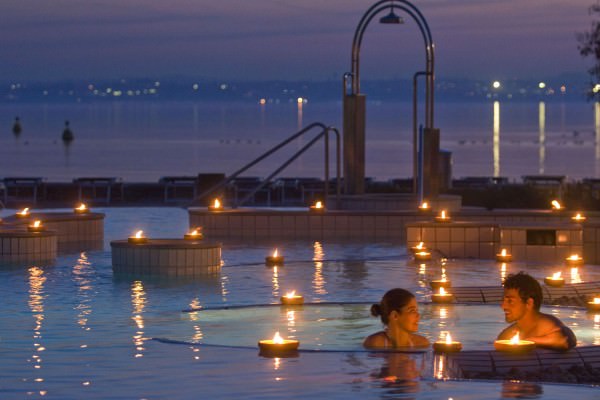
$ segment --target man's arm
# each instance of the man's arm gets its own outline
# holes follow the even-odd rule
[[[577,341],[574,333],[558,319],[550,315],[545,315],[540,321],[534,335],[523,339],[534,341],[538,346],[558,350],[568,350],[576,346]]]

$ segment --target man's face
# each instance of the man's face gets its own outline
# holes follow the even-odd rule
[[[505,321],[509,323],[515,322],[519,320],[526,314],[528,307],[528,303],[522,301],[519,295],[518,289],[504,289],[504,295],[503,300],[501,306],[504,312],[505,316]],[[528,299],[528,302],[532,302],[532,299]]]

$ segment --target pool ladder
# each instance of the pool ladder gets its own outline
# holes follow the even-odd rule
[[[339,205],[341,192],[341,176],[340,178],[341,151],[340,134],[337,128],[329,126],[319,122],[315,122],[310,124],[283,141],[276,145],[217,184],[199,194],[192,204],[198,205],[202,199],[224,187],[230,183],[247,170],[278,151],[293,141],[317,129],[320,129],[319,133],[288,159],[256,187],[240,200],[235,199],[231,205],[232,209],[243,205],[249,200],[258,192],[271,182],[271,180],[320,140],[323,139],[324,143],[324,199],[326,205],[329,194],[329,134],[334,133],[336,141],[336,178],[335,182],[336,194],[336,205]]]

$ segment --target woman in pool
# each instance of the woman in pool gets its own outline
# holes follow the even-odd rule
[[[397,288],[390,290],[386,293],[379,304],[373,304],[371,308],[371,313],[374,317],[380,316],[382,322],[385,326],[384,330],[368,336],[363,342],[363,346],[367,348],[387,348],[426,347],[430,345],[429,341],[425,337],[416,334],[420,317],[415,296],[410,292],[404,289]]]

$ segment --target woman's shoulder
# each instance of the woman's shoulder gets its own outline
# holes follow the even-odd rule
[[[387,347],[387,336],[385,332],[384,331],[380,331],[380,332],[375,333],[368,336],[363,342],[363,346],[367,348],[376,348]]]
[[[430,345],[430,341],[425,337],[417,334],[411,334],[411,338],[414,346],[417,347],[425,347]]]

